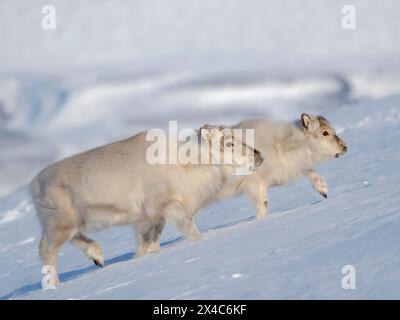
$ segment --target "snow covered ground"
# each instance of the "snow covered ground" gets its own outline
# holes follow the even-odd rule
[[[37,255],[37,245],[39,233],[31,203],[28,199],[25,188],[1,201],[0,232],[4,240],[0,248],[2,267],[0,295],[4,299],[102,299],[106,298],[147,299],[238,298],[242,299],[287,298],[400,298],[400,275],[398,271],[400,260],[399,180],[400,176],[400,95],[338,109],[327,114],[349,146],[349,154],[322,167],[319,171],[326,177],[330,187],[329,199],[323,200],[305,181],[271,190],[271,215],[263,221],[254,221],[254,211],[246,199],[239,198],[215,204],[198,214],[198,222],[205,237],[195,244],[184,240],[170,227],[162,237],[162,251],[137,260],[133,259],[134,238],[130,227],[107,231],[94,235],[104,248],[106,256],[106,268],[98,269],[73,247],[66,247],[59,259],[62,284],[56,291],[42,291],[40,285],[40,266]],[[341,285],[343,275],[341,271],[344,265],[353,265],[356,269],[356,290],[344,290]]]
[[[152,1],[96,0],[53,0],[57,15],[57,30],[48,32],[41,28],[41,9],[48,1],[5,0],[0,2],[0,125],[0,299],[101,298],[185,298],[400,298],[399,250],[397,245],[400,235],[398,183],[400,176],[400,41],[399,4],[397,0],[318,1],[265,0],[239,1],[226,0]],[[271,190],[271,216],[263,221],[254,220],[254,210],[246,198],[237,198],[214,204],[200,213],[197,219],[205,238],[196,244],[183,240],[172,227],[168,226],[162,238],[162,251],[135,261],[134,256],[135,241],[131,228],[121,228],[92,235],[102,245],[106,255],[106,268],[99,270],[75,248],[66,245],[58,259],[62,283],[56,291],[41,292],[38,251],[39,226],[25,186],[33,176],[46,165],[65,156],[128,136],[144,129],[168,126],[168,120],[177,120],[180,127],[198,127],[206,123],[232,124],[246,117],[267,116],[288,120],[296,119],[304,111],[322,114],[331,120],[349,146],[349,152],[342,158],[320,167],[320,171],[328,180],[330,191],[328,200],[322,199],[305,181]],[[357,28],[348,32],[341,27],[341,7],[346,4],[354,5],[357,13]],[[354,265],[357,273],[357,290],[344,290],[341,286],[343,265]]]

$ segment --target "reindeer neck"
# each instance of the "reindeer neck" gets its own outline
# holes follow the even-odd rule
[[[306,136],[303,130],[297,126],[293,126],[290,132],[287,137],[283,140],[281,153],[283,157],[297,164],[297,167],[308,169],[309,167],[313,167],[316,162],[318,162],[315,157],[314,146],[312,139],[310,137]]]

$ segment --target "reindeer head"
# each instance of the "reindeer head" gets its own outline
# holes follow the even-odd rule
[[[338,158],[345,153],[346,153],[348,148],[346,143],[342,139],[338,137],[334,129],[327,119],[321,116],[314,117],[304,113],[301,116],[301,121],[304,132],[306,136],[312,139],[319,153],[323,156],[327,158],[331,158],[335,157]]]
[[[263,161],[263,157],[259,151],[248,145],[243,142],[242,134],[238,132],[239,130],[223,126],[204,125],[200,130],[200,134],[202,139],[202,143],[208,146],[211,155],[215,158],[220,160],[220,164],[229,165],[236,169],[241,167],[245,167],[251,171],[254,171]]]

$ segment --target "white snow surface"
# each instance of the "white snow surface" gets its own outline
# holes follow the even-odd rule
[[[170,226],[162,236],[162,251],[138,259],[134,258],[134,238],[131,228],[112,229],[93,235],[105,249],[106,265],[102,270],[95,267],[74,247],[66,245],[59,258],[59,269],[62,283],[56,290],[41,291],[40,265],[37,252],[39,230],[33,208],[24,188],[0,201],[0,232],[3,240],[0,247],[1,275],[0,296],[4,299],[191,299],[225,299],[305,298],[316,299],[357,298],[400,299],[400,275],[398,271],[400,260],[399,180],[400,150],[400,95],[374,100],[349,107],[343,107],[325,115],[334,123],[349,146],[349,152],[343,157],[322,166],[319,170],[331,185],[328,200],[323,199],[303,180],[298,183],[271,189],[271,215],[263,220],[254,220],[254,210],[246,198],[236,198],[214,204],[200,212],[197,219],[203,234],[203,240],[194,243],[183,239]],[[343,290],[341,268],[346,265],[353,265],[356,269],[356,290]]]

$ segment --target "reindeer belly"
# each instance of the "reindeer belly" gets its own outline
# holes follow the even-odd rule
[[[291,182],[298,180],[303,175],[301,171],[291,166],[287,166],[281,165],[283,166],[274,166],[270,168],[269,169],[265,177],[267,181],[268,186],[279,186]]]

